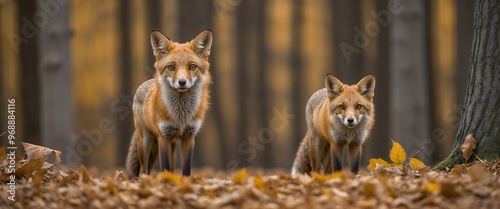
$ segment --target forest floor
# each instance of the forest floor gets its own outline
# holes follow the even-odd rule
[[[395,166],[387,166],[377,165],[371,168],[363,169],[356,175],[349,172],[338,172],[328,175],[319,174],[291,176],[285,172],[263,171],[242,169],[238,171],[230,172],[215,171],[208,169],[195,170],[190,178],[166,172],[157,172],[150,175],[142,175],[136,180],[128,180],[122,171],[105,171],[81,167],[75,170],[69,169],[61,169],[57,157],[54,164],[46,162],[47,156],[54,152],[50,150],[39,150],[24,157],[10,160],[4,149],[0,149],[0,208],[149,208],[325,208],[500,208],[500,161],[492,162],[477,162],[467,165],[458,165],[447,171],[432,171],[427,166],[416,169],[409,165]],[[15,162],[15,180],[11,181],[11,173],[7,168]]]

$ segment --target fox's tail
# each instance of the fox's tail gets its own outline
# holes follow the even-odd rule
[[[306,135],[301,142],[294,161],[292,170],[291,175],[293,176],[297,174],[304,173],[308,173],[312,170],[309,157],[308,138],[307,140],[308,135],[306,133]]]
[[[126,162],[126,172],[128,177],[130,178],[134,178],[138,176],[140,171],[140,165],[138,155],[137,145],[138,137],[136,131],[134,131],[130,144]]]

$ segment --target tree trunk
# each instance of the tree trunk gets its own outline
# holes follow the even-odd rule
[[[69,6],[66,4],[61,4],[58,9],[55,15],[47,21],[45,26],[40,28],[38,43],[39,55],[40,55],[38,71],[40,78],[41,88],[35,90],[40,91],[41,133],[43,145],[56,150],[65,151],[71,140],[72,132],[74,128],[73,124],[72,85],[71,68],[69,52],[69,41],[71,34],[69,27]],[[40,5],[51,3],[45,0],[38,0]],[[39,12],[43,8],[38,8]]]
[[[474,36],[472,50],[471,64],[469,70],[469,78],[464,107],[461,114],[460,126],[450,155],[443,161],[436,166],[436,169],[442,169],[466,162],[462,155],[460,148],[468,134],[471,133],[477,141],[477,146],[475,152],[476,155],[483,160],[491,161],[500,158],[500,56],[500,35],[498,27],[500,23],[500,2],[493,0],[478,0],[475,5],[474,28]],[[477,158],[474,157],[469,159],[471,162]]]
[[[389,79],[390,91],[389,108],[391,109],[390,120],[390,137],[395,140],[400,142],[409,152],[410,156],[414,154],[422,147],[431,147],[432,142],[429,137],[430,130],[429,121],[430,116],[429,113],[428,74],[426,70],[428,67],[428,63],[426,55],[427,51],[426,22],[427,15],[425,10],[426,6],[426,1],[420,0],[418,1],[401,1],[401,5],[397,6],[390,6],[390,10],[392,14],[392,20],[389,26],[389,53],[390,59],[389,68],[390,74]],[[427,164],[431,162],[432,149],[425,149],[417,155],[422,160]],[[376,96],[375,100],[380,99]]]
[[[36,38],[32,38],[27,43],[23,43],[19,49],[21,60],[20,65],[21,75],[33,75],[31,76],[21,76],[19,82],[23,84],[19,86],[21,90],[22,103],[19,103],[21,111],[23,112],[22,117],[25,117],[22,121],[23,130],[27,130],[19,134],[21,141],[37,144],[40,144],[40,113],[38,109],[40,105],[40,99],[39,92],[33,89],[39,89],[39,77],[37,76],[38,54],[37,48],[38,44]],[[33,17],[37,10],[37,1],[19,1],[18,14],[19,25],[23,25],[23,18],[29,17]]]

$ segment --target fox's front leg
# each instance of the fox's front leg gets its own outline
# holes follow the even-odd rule
[[[166,170],[170,172],[174,172],[175,164],[175,155],[176,145],[173,141],[173,140],[161,137],[160,137],[158,141],[159,142],[160,162],[160,169],[162,170]]]
[[[334,172],[343,170],[342,169],[343,153],[344,144],[340,144],[340,145],[334,142],[331,142],[330,145],[330,155],[332,159],[333,166],[333,170]]]
[[[349,151],[349,164],[352,172],[354,173],[358,173],[359,169],[360,162],[361,158],[362,150],[362,145],[358,143],[353,143],[348,145]]]
[[[191,165],[193,152],[195,143],[194,139],[194,135],[191,135],[181,141],[181,155],[182,175],[185,176],[190,176],[191,170]]]

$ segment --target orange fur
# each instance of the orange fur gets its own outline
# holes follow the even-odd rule
[[[366,76],[354,85],[345,85],[332,75],[327,75],[325,82],[325,88],[320,90],[313,94],[309,100],[306,109],[306,118],[308,127],[308,131],[299,148],[292,170],[292,174],[303,173],[308,173],[312,171],[327,173],[340,170],[342,166],[343,147],[348,146],[349,152],[349,162],[352,172],[358,172],[362,149],[362,145],[369,134],[374,124],[374,106],[373,102],[375,83],[375,77],[371,75]]]
[[[189,176],[194,145],[194,137],[200,128],[209,105],[209,86],[211,82],[208,59],[212,42],[212,35],[209,30],[205,30],[189,43],[179,43],[173,42],[158,31],[153,31],[151,35],[151,43],[156,60],[155,65],[156,73],[154,78],[143,83],[138,89],[134,98],[133,106],[135,131],[131,143],[127,160],[127,170],[130,177],[135,177],[142,173],[149,174],[154,163],[159,156],[161,168],[173,172],[175,167],[175,151],[179,142],[181,146],[182,175]]]

